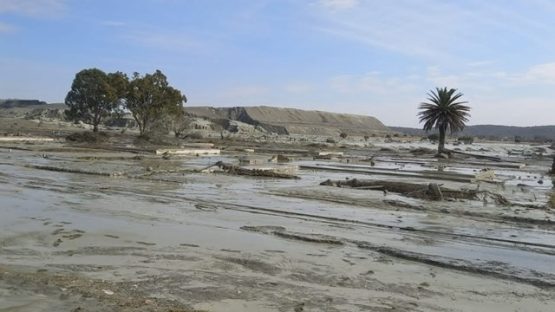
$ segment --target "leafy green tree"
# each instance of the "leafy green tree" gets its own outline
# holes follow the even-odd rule
[[[420,123],[424,122],[423,130],[429,131],[434,128],[439,130],[439,136],[438,153],[445,151],[445,141],[446,131],[449,129],[451,133],[463,130],[467,121],[470,116],[470,107],[466,106],[467,101],[460,101],[463,94],[452,88],[448,90],[445,86],[444,88],[436,88],[436,91],[431,90],[428,94],[428,102],[424,102],[420,104],[419,109],[421,110],[418,114],[420,118]]]
[[[186,116],[184,111],[182,109],[182,113],[174,114],[170,120],[170,123],[171,129],[174,133],[175,137],[180,138],[178,137],[182,137],[189,126],[189,121]]]
[[[186,97],[178,90],[170,86],[165,75],[159,69],[155,73],[142,76],[138,73],[134,73],[128,85],[126,97],[126,107],[131,113],[139,127],[140,134],[144,135],[155,121],[170,116],[177,116],[183,113],[183,103],[186,102]]]
[[[114,112],[116,115],[116,117],[121,117],[126,109],[125,105],[129,84],[129,80],[128,76],[124,73],[118,71],[114,73],[107,73],[109,84],[114,90],[116,94],[114,105]]]
[[[80,121],[93,126],[93,131],[97,133],[99,124],[106,118],[112,115],[117,107],[118,100],[121,99],[123,89],[118,89],[117,85],[113,85],[114,81],[124,79],[121,73],[111,74],[107,74],[101,70],[93,68],[91,69],[84,69],[77,73],[73,81],[71,88],[65,99],[65,103],[68,107],[65,112],[67,118],[75,122]]]

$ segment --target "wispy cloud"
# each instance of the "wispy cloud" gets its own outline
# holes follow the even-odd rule
[[[544,39],[552,37],[552,30],[555,24],[551,14],[543,14],[541,10],[549,4],[519,0],[512,2],[510,7],[500,2],[481,1],[461,2],[434,0],[420,1],[398,0],[396,1],[360,1],[354,10],[328,10],[316,9],[313,14],[321,21],[314,28],[331,35],[364,44],[374,48],[382,49],[405,55],[446,63],[456,61],[468,62],[475,61],[472,56],[478,51],[493,54],[497,48],[492,45],[511,48],[516,39],[523,45],[532,45],[538,48],[555,51],[555,43]],[[325,1],[330,8],[341,6],[342,1],[331,1]],[[346,1],[344,5],[348,6],[351,1]]]
[[[532,66],[524,75],[524,80],[528,80],[537,83],[555,84],[555,62],[551,63],[547,63]]]
[[[13,33],[16,29],[15,27],[11,25],[6,23],[0,22],[0,34]]]
[[[359,5],[359,0],[319,0],[318,4],[325,8],[331,9],[334,10],[338,10],[351,9]]]
[[[312,92],[314,91],[315,87],[313,84],[305,82],[292,82],[287,84],[283,87],[283,88],[285,92],[295,94],[300,94]]]
[[[99,24],[102,26],[111,27],[123,27],[127,25],[125,22],[121,21],[107,20],[103,20],[102,22],[101,20]]]
[[[262,96],[267,95],[270,90],[269,88],[264,86],[258,85],[244,85],[240,86],[235,86],[223,91],[222,94],[223,97],[238,100],[244,100],[249,98]]]
[[[38,17],[50,17],[57,16],[64,13],[66,9],[66,0],[0,0],[0,13],[9,13],[14,14],[31,16]]]
[[[419,78],[416,76],[411,76],[403,78],[395,77],[388,77],[378,72],[370,72],[362,75],[341,75],[330,78],[330,86],[334,91],[345,94],[370,93],[378,95],[395,94],[410,92],[417,90],[414,82]]]
[[[123,35],[123,38],[131,42],[147,48],[163,50],[170,52],[197,52],[205,47],[204,43],[196,39],[190,34],[183,32],[171,32],[163,31],[165,32],[147,31],[133,31]]]

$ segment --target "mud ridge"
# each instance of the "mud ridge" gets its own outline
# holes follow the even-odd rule
[[[529,284],[541,288],[551,288],[555,287],[555,280],[551,281],[543,279],[513,275],[495,270],[475,266],[463,260],[458,260],[436,256],[433,258],[421,254],[392,248],[383,246],[375,246],[367,242],[356,242],[357,246],[362,249],[366,249],[397,258],[426,264],[455,270],[491,276],[497,278]]]
[[[38,165],[32,165],[26,164],[28,165],[24,165],[24,167],[41,170],[60,172],[72,173],[83,174],[103,176],[110,177],[117,177],[125,175],[123,174],[125,173],[119,172],[114,172],[110,173],[97,171],[91,171],[80,169],[75,169],[56,167],[52,166]]]
[[[465,211],[461,213],[466,216],[471,217],[477,220],[486,220],[491,222],[502,223],[512,222],[516,225],[522,225],[522,223],[541,226],[551,226],[555,225],[555,221],[530,218],[518,216],[512,216],[498,215],[492,216],[487,214],[468,211]],[[285,193],[273,191],[275,192],[268,192],[268,194],[279,196],[292,197],[320,201],[351,205],[356,205],[364,207],[376,208],[376,206],[359,201],[335,198],[330,198],[323,196],[317,198],[303,194],[289,192]],[[401,208],[418,211],[427,210],[432,212],[447,214],[451,212],[441,209],[433,209],[409,204],[399,201],[394,202],[388,200],[382,202]]]
[[[396,258],[454,270],[486,275],[501,279],[514,281],[531,285],[543,288],[551,288],[555,287],[555,277],[548,274],[538,274],[532,271],[522,277],[522,272],[516,271],[511,271],[507,268],[496,264],[490,265],[473,264],[464,260],[431,255],[427,255],[383,246],[377,246],[368,242],[352,240],[341,240],[331,236],[325,235],[290,232],[280,227],[262,226],[246,226],[241,229],[273,235],[284,238],[307,242],[313,242],[334,245],[343,245],[347,242],[360,248],[370,250],[385,255]],[[552,278],[553,280],[542,279],[541,277]]]

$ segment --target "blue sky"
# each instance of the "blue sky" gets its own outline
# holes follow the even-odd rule
[[[118,0],[0,0],[0,98],[37,98],[52,102],[62,102],[77,71],[94,66],[106,71],[151,72],[159,68],[167,75],[171,84],[187,95],[190,105],[236,106],[243,105],[269,105],[371,115],[377,117],[387,125],[418,126],[417,107],[431,88],[447,86],[461,89],[472,108],[471,124],[508,124],[521,126],[555,124],[555,0],[394,0]]]

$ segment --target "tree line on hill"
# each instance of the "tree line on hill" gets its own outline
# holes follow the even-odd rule
[[[68,107],[65,113],[67,118],[75,122],[82,122],[93,126],[93,132],[98,132],[98,126],[108,118],[119,117],[128,112],[132,115],[139,128],[140,135],[144,135],[155,126],[162,123],[177,134],[181,132],[185,121],[183,105],[187,100],[180,90],[173,87],[168,83],[167,78],[159,69],[153,73],[142,75],[136,72],[130,77],[121,72],[108,73],[96,68],[82,70],[76,74],[70,89],[65,99],[65,103]]]

